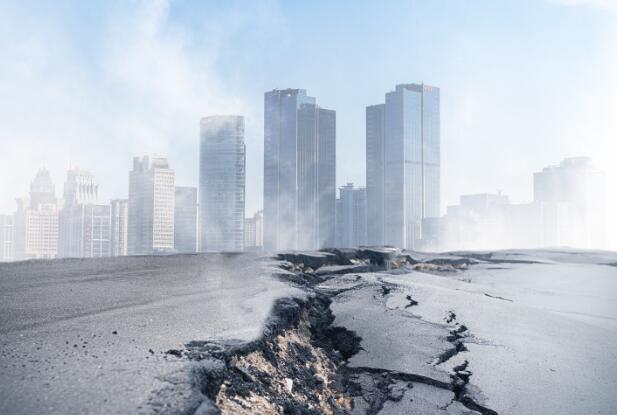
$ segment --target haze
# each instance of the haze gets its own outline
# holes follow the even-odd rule
[[[92,171],[100,183],[100,201],[127,196],[132,157],[148,153],[168,155],[179,185],[196,185],[198,176],[199,118],[209,115],[231,113],[246,116],[247,170],[247,216],[261,208],[263,191],[263,92],[276,88],[303,88],[319,98],[320,105],[337,111],[337,185],[365,183],[364,107],[382,101],[384,93],[398,83],[423,81],[441,89],[442,213],[463,194],[504,191],[514,203],[532,200],[532,173],[571,156],[589,156],[606,174],[608,192],[608,248],[617,249],[617,220],[609,213],[617,210],[615,155],[617,151],[617,1],[501,1],[309,2],[254,2],[151,1],[133,2],[5,1],[0,12],[0,123],[0,214],[15,211],[15,198],[24,195],[39,166],[50,169],[58,196],[68,168],[75,165]]]

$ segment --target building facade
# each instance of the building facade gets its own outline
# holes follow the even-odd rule
[[[47,259],[56,257],[58,250],[58,225],[59,219],[58,202],[55,196],[55,187],[49,173],[46,169],[39,169],[30,187],[30,198],[17,198],[17,210],[14,215],[13,228],[13,255],[15,260],[32,259]]]
[[[257,211],[253,216],[249,218],[245,218],[244,241],[245,250],[258,251],[263,249],[263,211]]]
[[[0,262],[8,262],[14,260],[13,249],[13,236],[14,232],[13,223],[13,215],[0,215]]]
[[[355,247],[367,244],[367,201],[365,188],[355,188],[351,182],[339,189],[340,196],[337,200],[336,219],[336,247]]]
[[[395,90],[386,94],[385,105],[367,106],[367,186],[371,242],[378,242],[383,234],[383,244],[412,249],[422,237],[422,223],[425,218],[438,217],[440,213],[440,92],[438,88],[422,84],[401,84],[396,86]],[[383,220],[383,233],[379,228]]]
[[[113,199],[110,204],[111,227],[110,236],[110,250],[112,256],[124,256],[128,255],[128,199]]]
[[[133,169],[130,173],[129,178],[128,234],[128,255],[146,255],[170,253],[174,251],[174,215],[175,193],[175,174],[166,158],[145,156],[141,158],[135,157],[133,161]]]
[[[109,205],[100,205],[96,204],[98,197],[98,183],[90,172],[79,169],[72,169],[67,172],[67,178],[64,185],[63,206],[59,215],[59,232],[58,257],[69,257],[82,258],[111,256],[111,221]]]
[[[213,116],[201,118],[200,127],[200,167],[199,190],[200,220],[200,250],[212,252],[233,251],[242,251],[244,246],[244,236],[246,165],[246,149],[244,139],[244,118],[240,116]]]
[[[367,204],[367,217],[371,219],[367,221],[367,244],[375,246],[384,245],[384,190],[385,186],[384,177],[384,164],[385,104],[379,104],[366,107],[366,182]]]
[[[180,253],[192,253],[197,252],[197,188],[193,187],[185,187],[177,186],[175,190],[174,232],[174,246],[176,251]]]
[[[273,251],[285,249],[315,249],[334,245],[336,184],[336,112],[318,107],[315,98],[307,96],[304,89],[286,89],[266,92],[264,98],[264,248]]]

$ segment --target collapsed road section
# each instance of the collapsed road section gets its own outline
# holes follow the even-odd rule
[[[457,321],[454,311],[444,317],[443,323],[427,322],[412,312],[418,304],[409,288],[382,281],[385,274],[420,268],[437,273],[465,268],[474,260],[458,259],[425,262],[391,249],[357,249],[353,250],[333,250],[315,253],[286,253],[278,256],[280,270],[278,277],[303,289],[305,296],[281,299],[275,302],[260,339],[250,342],[191,341],[182,349],[167,351],[172,356],[193,362],[191,373],[195,399],[184,409],[187,414],[377,414],[381,413],[492,414],[496,412],[484,406],[481,392],[470,386],[471,364],[467,361],[447,369],[445,364],[454,356],[465,351],[465,338],[470,335],[467,327]],[[156,412],[166,412],[163,405]]]

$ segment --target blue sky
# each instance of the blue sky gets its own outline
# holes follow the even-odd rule
[[[423,82],[441,87],[442,107],[442,205],[455,203],[460,194],[502,190],[518,203],[532,199],[532,172],[572,155],[591,155],[614,183],[617,127],[617,2],[611,0],[447,1],[292,1],[241,2],[167,1],[7,1],[0,11],[0,94],[0,135],[2,174],[0,178],[0,212],[9,213],[14,210],[14,197],[24,194],[38,166],[50,168],[60,195],[66,169],[72,165],[92,170],[101,183],[101,200],[126,196],[132,156],[148,153],[168,154],[177,172],[178,184],[197,185],[198,117],[217,113],[238,113],[247,116],[247,216],[262,204],[263,92],[274,88],[303,87],[324,107],[337,110],[338,183],[364,183],[364,106],[382,102],[384,94],[398,83]]]

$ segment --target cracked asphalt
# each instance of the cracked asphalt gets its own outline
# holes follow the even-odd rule
[[[167,405],[191,393],[184,377],[186,363],[164,353],[191,340],[210,338],[250,340],[258,336],[274,300],[292,294],[295,290],[271,277],[267,264],[250,255],[227,255],[206,254],[163,257],[134,257],[93,260],[64,260],[0,264],[0,414],[99,414],[151,412],[161,402],[151,398],[161,389],[175,385]]]
[[[360,350],[348,360],[346,368],[361,394],[354,396],[354,413],[491,414],[615,414],[617,398],[617,253],[564,250],[537,250],[436,255],[405,253],[411,261],[429,265],[368,273],[365,265],[311,265],[313,278],[324,280],[314,288],[331,294],[334,324],[355,332],[361,337]],[[181,413],[204,397],[196,396],[190,377],[190,362],[165,353],[195,340],[252,340],[261,334],[262,326],[276,298],[303,295],[301,287],[275,278],[273,264],[251,255],[182,255],[167,257],[141,257],[92,260],[65,260],[0,264],[0,414],[57,413]],[[323,257],[303,254],[304,266]],[[477,263],[454,270],[451,265],[471,260]],[[302,274],[287,273],[286,278],[299,284]],[[446,264],[450,272],[442,272],[431,264]]]

